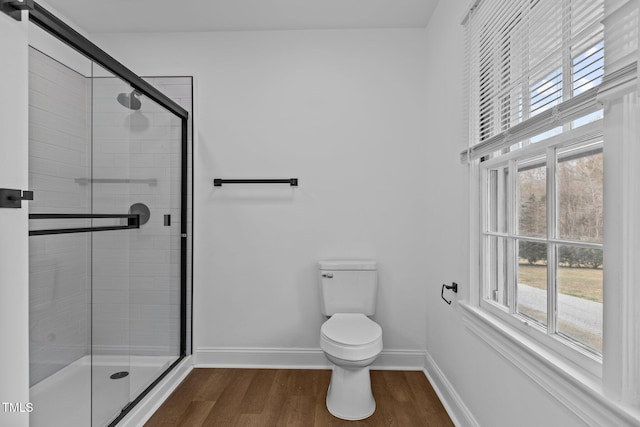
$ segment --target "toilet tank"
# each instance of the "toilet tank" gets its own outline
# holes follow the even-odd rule
[[[375,261],[365,260],[328,260],[319,262],[319,279],[321,298],[321,313],[326,316],[331,316],[336,313],[362,313],[368,316],[375,314],[377,295],[377,265]]]

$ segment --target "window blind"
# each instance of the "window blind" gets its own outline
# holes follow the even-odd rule
[[[599,92],[599,99],[604,100],[632,90],[637,90],[637,85],[640,80],[631,73],[625,73],[624,70],[633,69],[638,59],[638,49],[640,32],[638,32],[640,0],[605,0],[605,15],[603,19],[607,51],[605,58],[605,79]]]
[[[637,3],[637,0],[480,0],[471,9],[464,22],[467,31],[469,119],[469,149],[462,153],[463,160],[473,160],[511,145],[526,138],[554,128],[598,109],[598,89],[604,80],[612,87],[617,86],[622,77],[635,79],[636,70],[629,61],[612,71],[608,80],[605,75],[605,30],[602,22],[605,15],[605,2],[616,1],[616,10],[628,2]],[[637,26],[637,18],[635,23],[627,23],[628,27]],[[627,49],[632,37],[628,36]],[[637,45],[637,31],[634,39]],[[608,40],[606,50],[609,56]]]

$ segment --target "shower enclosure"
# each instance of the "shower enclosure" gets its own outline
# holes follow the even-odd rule
[[[29,189],[34,192],[34,200],[29,203],[30,234],[30,398],[34,408],[30,416],[31,426],[114,426],[153,386],[188,354],[190,329],[189,274],[190,207],[188,130],[187,112],[155,88],[171,88],[173,99],[190,105],[191,81],[187,78],[177,78],[123,79],[127,72],[108,70],[109,61],[96,61],[78,52],[42,31],[30,53]],[[41,8],[35,19],[48,19],[44,26],[59,23]]]

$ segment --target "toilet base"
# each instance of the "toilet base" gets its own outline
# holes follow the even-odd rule
[[[331,414],[338,418],[349,420],[361,420],[369,417],[375,412],[376,404],[371,389],[371,385],[369,367],[347,368],[334,365],[326,400],[327,408]]]

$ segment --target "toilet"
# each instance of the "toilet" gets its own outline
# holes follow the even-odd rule
[[[375,360],[382,350],[382,328],[368,317],[375,313],[377,294],[377,266],[375,261],[328,260],[319,262],[319,278],[321,298],[321,313],[329,318],[321,327],[320,345],[326,356],[334,365],[326,400],[327,408],[332,415],[345,420],[359,420],[369,417],[374,413],[376,405],[371,388],[369,367]]]

